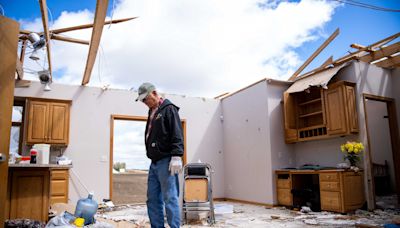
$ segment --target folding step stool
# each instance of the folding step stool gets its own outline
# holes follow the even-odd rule
[[[207,221],[210,225],[215,223],[214,207],[213,203],[211,175],[212,171],[210,165],[206,163],[189,163],[184,166],[183,171],[184,178],[183,189],[183,202],[182,206],[184,223],[187,224],[187,214],[190,212],[208,212],[208,217]]]

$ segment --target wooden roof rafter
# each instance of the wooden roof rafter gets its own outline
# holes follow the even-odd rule
[[[90,43],[88,56],[84,74],[81,85],[85,85],[89,82],[91,74],[95,61],[97,54],[98,48],[100,44],[100,41],[105,20],[107,9],[108,4],[108,0],[97,0],[95,16],[92,33],[91,41]]]

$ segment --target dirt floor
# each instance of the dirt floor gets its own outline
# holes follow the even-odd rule
[[[146,202],[147,182],[148,171],[132,170],[128,170],[127,172],[119,173],[113,173],[113,188],[112,199],[113,203],[117,205],[124,204],[129,204],[144,203]]]

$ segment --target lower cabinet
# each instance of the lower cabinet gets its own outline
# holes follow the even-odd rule
[[[303,178],[307,175],[318,175],[319,181],[319,201],[321,210],[338,212],[343,213],[355,210],[363,206],[365,202],[363,176],[363,172],[357,172],[341,170],[333,170],[325,171],[327,170],[316,171],[294,170],[288,171],[280,170],[276,171],[277,177],[277,200],[279,205],[288,206],[294,206],[294,202],[298,202],[302,200],[293,198],[292,190],[298,191],[299,186],[307,186],[307,184],[298,184],[302,181],[310,178]]]
[[[48,221],[49,199],[49,174],[48,169],[28,170],[23,168],[21,169],[16,169],[10,172],[9,180],[10,200],[9,217],[10,219],[27,218],[35,220],[44,221]]]
[[[17,219],[26,218],[45,222],[48,221],[48,213],[51,204],[60,202],[67,203],[68,201],[68,195],[69,167],[65,168],[35,167],[37,166],[20,167],[17,165],[9,166],[8,186],[6,204],[6,219]]]
[[[69,177],[69,173],[68,169],[57,169],[55,170],[51,170],[50,187],[50,205],[54,204],[55,203],[68,203],[68,189]]]

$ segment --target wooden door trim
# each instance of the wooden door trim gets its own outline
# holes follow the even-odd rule
[[[371,100],[385,102],[386,104],[388,114],[390,135],[393,160],[394,164],[396,185],[396,191],[398,200],[398,204],[400,204],[400,135],[398,131],[398,127],[397,114],[395,103],[395,99],[387,97],[380,96],[369,94],[364,93],[363,96],[364,108],[365,118],[367,121],[366,100],[369,99]],[[369,178],[371,179],[372,187],[372,199],[375,207],[376,198],[375,200],[374,178],[372,176],[372,166],[371,153],[370,149],[368,149],[368,155],[369,159],[368,163],[369,167],[366,167],[371,175]],[[366,128],[367,132],[366,132],[368,143],[368,148],[372,147],[370,147],[370,137],[368,133],[368,124],[365,120]]]
[[[0,218],[0,226],[3,226],[5,219],[9,217],[9,211],[7,207],[9,203],[7,191],[8,187],[8,164],[10,141],[10,136],[12,121],[12,111],[15,82],[16,62],[18,58],[17,52],[18,50],[18,45],[19,23],[16,21],[0,15],[0,61],[1,65],[0,70],[0,133],[0,151],[5,157],[5,161],[0,163],[0,206]]]
[[[114,120],[121,120],[142,121],[147,121],[147,117],[143,116],[136,116],[122,115],[112,114],[110,120],[110,151],[109,178],[109,198],[112,199],[113,180],[112,175],[113,177],[113,151],[114,131]],[[186,164],[186,140],[186,119],[181,119],[183,129],[184,139],[184,147],[183,164]]]

